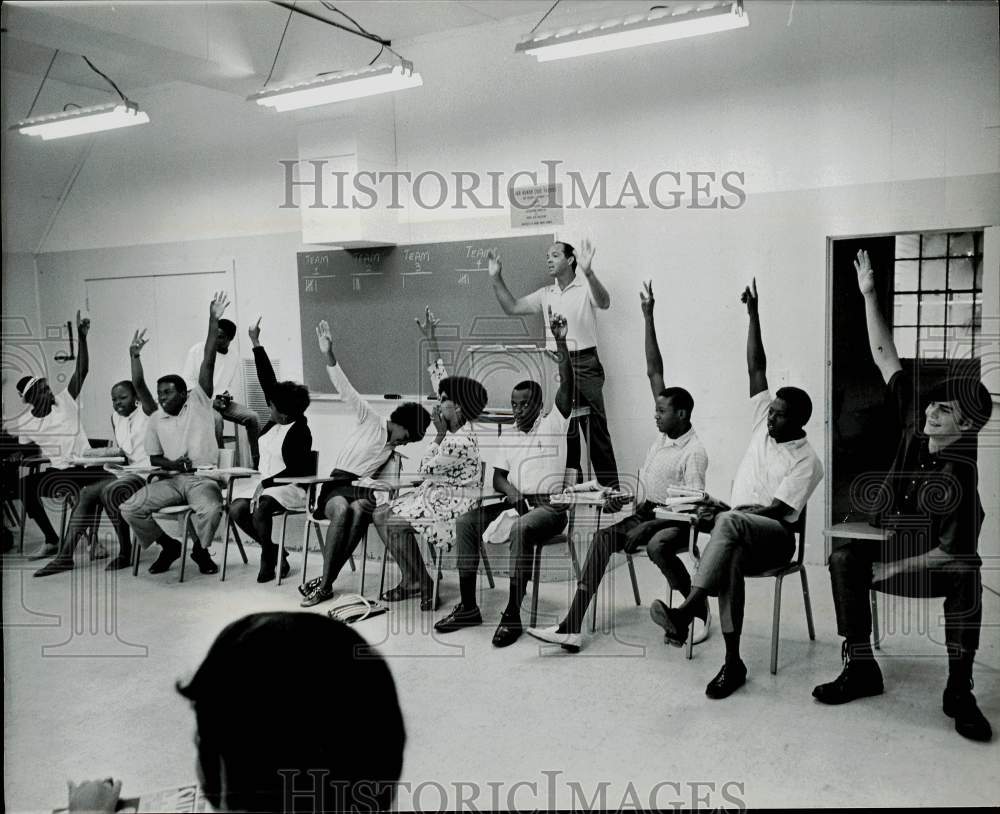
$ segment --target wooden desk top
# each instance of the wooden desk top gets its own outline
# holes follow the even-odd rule
[[[872,540],[882,540],[887,538],[887,531],[874,527],[863,521],[854,521],[852,522],[839,523],[825,529],[823,533],[825,537],[836,539],[840,538]]]

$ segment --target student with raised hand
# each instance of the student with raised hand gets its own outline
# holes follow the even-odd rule
[[[217,574],[218,568],[207,552],[222,516],[222,496],[218,481],[197,474],[198,467],[215,467],[218,461],[212,402],[214,384],[215,346],[219,332],[218,322],[230,302],[224,292],[217,292],[211,303],[207,335],[197,383],[189,391],[183,377],[175,374],[162,375],[157,381],[157,398],[160,409],[149,418],[146,440],[151,465],[172,473],[171,477],[147,484],[121,506],[121,512],[144,548],[156,543],[161,547],[160,553],[148,570],[153,574],[165,573],[182,553],[181,543],[162,530],[152,515],[168,506],[188,504],[193,508],[192,523],[196,533],[190,556],[203,574]],[[141,362],[137,351],[133,356],[133,372],[142,379]]]
[[[56,556],[59,552],[60,537],[53,527],[41,502],[44,497],[70,497],[76,502],[82,489],[90,484],[107,479],[111,476],[100,467],[73,466],[70,458],[82,456],[91,447],[80,417],[79,395],[89,370],[88,336],[91,322],[76,312],[78,344],[75,370],[66,388],[54,394],[46,377],[24,376],[17,383],[17,391],[27,408],[26,412],[5,422],[8,430],[23,445],[32,445],[32,451],[38,449],[50,459],[50,467],[23,477],[22,486],[27,516],[34,520],[44,535],[43,546],[29,558],[42,559]],[[74,535],[82,529],[79,522],[70,530]],[[88,515],[87,523],[95,519]]]
[[[468,488],[478,485],[481,474],[481,463],[474,421],[483,411],[488,401],[487,392],[479,382],[470,378],[452,376],[439,381],[438,400],[431,417],[437,435],[420,462],[418,472],[431,477],[414,490],[398,498],[374,515],[376,529],[402,572],[400,584],[383,594],[387,601],[397,601],[420,595],[422,610],[435,610],[433,599],[433,580],[427,572],[412,522],[420,520],[420,533],[427,545],[451,547],[455,539],[455,519],[473,506],[477,498],[469,494]]]
[[[648,377],[654,400],[654,419],[660,434],[649,449],[639,477],[639,489],[644,499],[633,514],[595,535],[582,570],[582,576],[567,615],[559,625],[547,628],[529,628],[527,633],[543,641],[559,644],[570,652],[578,652],[582,639],[581,630],[586,610],[595,596],[612,555],[616,551],[635,552],[640,545],[648,544],[647,553],[663,572],[672,588],[687,596],[691,588],[690,576],[676,555],[678,551],[687,549],[689,526],[654,517],[656,503],[666,501],[669,486],[680,486],[703,491],[708,463],[707,453],[691,422],[693,399],[685,388],[665,386],[663,363],[655,331],[653,283],[647,282],[640,293],[641,307],[645,325],[644,344]],[[710,622],[709,602],[703,601],[694,610],[696,643],[707,639]],[[606,509],[614,512],[621,508],[622,503],[612,498]]]
[[[191,704],[195,726],[195,767],[199,785],[212,811],[306,813],[349,812],[372,814],[391,810],[403,763],[406,732],[395,684],[386,660],[349,626],[315,613],[266,612],[250,614],[226,626],[214,641],[191,679],[175,688]],[[284,714],[248,715],[248,711],[260,707],[261,695],[287,684],[289,666],[313,662],[318,652],[330,670],[323,685],[340,698],[362,687],[377,703],[321,707],[316,715]],[[69,785],[68,811],[112,814],[118,809],[122,783],[110,777]]]
[[[549,309],[566,316],[568,326],[567,341],[577,389],[575,406],[590,407],[590,416],[572,420],[568,440],[567,467],[580,469],[580,437],[589,424],[589,454],[597,478],[602,485],[617,487],[620,480],[608,426],[603,394],[604,372],[597,351],[596,311],[609,309],[611,300],[609,293],[593,271],[592,262],[595,250],[589,240],[584,239],[579,251],[566,242],[555,242],[547,251],[547,270],[554,283],[519,298],[514,298],[503,279],[501,260],[491,251],[488,256],[488,270],[495,295],[507,315],[546,314]],[[552,351],[557,350],[552,336],[547,339],[547,348]]]
[[[343,370],[333,349],[333,338],[328,321],[322,320],[316,328],[318,346],[325,359],[328,376],[344,402],[354,413],[356,427],[347,436],[330,474],[334,480],[324,485],[317,500],[316,518],[329,520],[323,548],[323,574],[300,588],[304,593],[302,607],[309,607],[331,599],[334,594],[332,585],[360,540],[358,533],[366,513],[371,513],[374,505],[370,491],[351,485],[357,479],[373,476],[385,465],[396,448],[422,439],[431,420],[427,411],[417,403],[407,402],[396,408],[387,419],[375,411],[368,402],[359,395]]]
[[[494,647],[505,647],[514,643],[523,633],[520,608],[530,582],[534,547],[562,531],[567,521],[565,507],[550,505],[550,494],[561,492],[565,475],[567,433],[572,407],[574,385],[573,372],[565,339],[567,319],[549,310],[548,323],[557,344],[560,382],[553,408],[543,415],[543,393],[540,383],[528,380],[517,383],[511,393],[511,406],[515,425],[501,436],[499,455],[494,461],[493,488],[504,495],[503,502],[475,507],[456,518],[457,560],[461,601],[451,612],[433,626],[438,633],[447,633],[482,624],[482,616],[477,601],[477,582],[481,542],[484,531],[502,512],[514,508],[518,515],[509,531],[511,576],[508,601],[492,640]]]
[[[258,466],[259,453],[258,440],[260,431],[259,418],[254,411],[234,400],[232,392],[236,390],[240,381],[240,359],[238,349],[233,345],[237,332],[237,326],[230,320],[220,318],[216,340],[216,363],[213,382],[214,391],[213,408],[216,412],[213,416],[217,445],[221,449],[223,445],[224,419],[245,427],[254,469]],[[198,342],[190,348],[185,358],[183,376],[190,389],[198,380],[200,365],[204,355],[204,342]]]
[[[883,542],[851,541],[831,553],[829,561],[838,632],[844,638],[842,649],[843,670],[836,680],[813,688],[813,697],[826,704],[839,704],[884,692],[883,678],[871,648],[872,620],[868,594],[872,588],[890,594],[913,597],[944,597],[943,615],[949,674],[942,699],[943,713],[953,719],[956,732],[975,741],[989,741],[993,733],[973,694],[972,666],[979,646],[982,621],[982,585],[978,538],[985,515],[978,492],[977,435],[993,411],[990,394],[980,381],[971,377],[948,378],[932,390],[926,407],[921,411],[915,381],[901,366],[891,332],[878,303],[873,272],[867,252],[859,251],[854,264],[864,304],[871,356],[887,385],[888,396],[897,407],[901,430],[898,448],[879,494],[887,497],[874,521],[889,533]]]
[[[761,336],[756,281],[741,294],[748,313],[747,361],[753,421],[750,443],[736,473],[731,499],[734,508],[717,515],[709,542],[705,546],[689,593],[679,608],[668,608],[660,601],[652,603],[651,618],[664,628],[668,643],[681,647],[685,643],[692,620],[709,595],[719,595],[720,624],[725,642],[725,663],[706,689],[706,696],[715,699],[725,698],[746,682],[747,670],[739,651],[745,601],[743,576],[787,564],[795,553],[794,525],[823,476],[821,463],[806,437],[805,427],[813,410],[809,396],[797,387],[782,387],[771,397],[766,377],[766,358]]]
[[[118,477],[109,475],[86,486],[81,490],[76,507],[70,519],[69,530],[57,556],[33,575],[41,577],[73,569],[73,553],[81,532],[89,526],[96,528],[103,508],[116,531],[119,541],[119,549],[116,557],[109,561],[106,570],[110,571],[128,567],[131,562],[131,531],[120,512],[120,505],[146,485],[144,479],[138,475],[125,473]],[[144,330],[135,332],[129,348],[133,379],[118,381],[111,389],[112,414],[111,419],[113,442],[111,446],[86,450],[84,456],[121,456],[130,464],[149,464],[149,457],[145,449],[148,416],[155,412],[156,404],[142,380],[141,366],[135,363],[146,340]],[[140,376],[135,376],[137,366]]]
[[[278,382],[265,348],[260,344],[260,318],[247,330],[252,344],[257,376],[270,411],[269,420],[259,437],[259,474],[234,483],[232,503],[229,508],[229,516],[262,548],[257,583],[265,583],[275,578],[279,546],[272,541],[273,516],[305,507],[305,493],[302,487],[291,484],[274,484],[277,477],[299,477],[315,475],[312,453],[312,436],[305,413],[310,403],[309,391],[305,386],[291,381]],[[282,579],[288,575],[290,568],[286,553],[280,566]]]

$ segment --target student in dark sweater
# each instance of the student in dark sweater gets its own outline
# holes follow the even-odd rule
[[[948,659],[948,676],[941,707],[959,734],[974,741],[990,741],[993,730],[972,694],[972,672],[983,623],[981,562],[977,544],[985,513],[978,493],[977,436],[990,417],[993,401],[982,382],[968,377],[949,378],[931,391],[928,404],[922,410],[914,380],[902,368],[891,330],[879,306],[868,252],[862,249],[855,260],[859,290],[864,300],[870,351],[898,411],[901,433],[896,455],[880,489],[875,520],[888,533],[882,542],[852,541],[830,554],[829,561],[838,632],[844,639],[842,647],[843,672],[833,681],[814,687],[813,697],[832,706],[884,693],[883,677],[872,650],[869,590],[910,597],[943,597],[944,635]]]
[[[290,484],[275,484],[274,479],[281,477],[299,477],[315,475],[315,458],[312,453],[312,435],[304,414],[310,403],[309,390],[304,386],[290,381],[278,382],[264,347],[260,343],[260,317],[249,329],[257,375],[270,410],[270,418],[259,438],[260,455],[258,476],[239,481],[234,489],[234,499],[229,510],[230,516],[240,528],[260,544],[262,551],[257,582],[262,583],[274,579],[277,562],[278,547],[272,540],[273,517],[289,510],[305,508],[305,492],[301,486]],[[286,555],[281,564],[282,577],[287,576],[290,567]]]

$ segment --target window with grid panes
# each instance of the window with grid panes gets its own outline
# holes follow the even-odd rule
[[[899,357],[913,359],[947,359],[970,358],[976,355],[982,321],[982,297],[983,231],[974,232],[905,234],[895,236],[893,316],[893,334]]]

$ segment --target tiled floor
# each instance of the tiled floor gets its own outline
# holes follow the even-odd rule
[[[683,651],[666,646],[646,607],[664,586],[655,568],[641,556],[637,561],[643,608],[635,606],[624,567],[613,573],[614,629],[591,636],[579,655],[541,647],[527,636],[506,651],[491,647],[492,630],[506,599],[506,579],[481,594],[486,625],[446,636],[431,635],[430,624],[438,614],[420,614],[416,599],[358,627],[390,660],[405,714],[409,738],[399,804],[402,809],[471,807],[482,809],[650,806],[866,806],[995,805],[1000,799],[1000,740],[984,746],[962,739],[939,708],[946,667],[937,621],[939,602],[883,603],[885,695],[837,708],[820,707],[809,695],[814,684],[834,678],[841,668],[827,572],[820,566],[809,567],[818,640],[809,643],[797,580],[785,584],[779,672],[768,673],[772,581],[750,581],[743,653],[750,670],[749,684],[724,702],[706,699],[703,688],[722,663],[722,639],[717,629],[688,662]],[[184,585],[177,582],[178,568],[160,577],[117,572],[117,580],[106,582],[102,564],[39,580],[29,576],[36,565],[11,555],[4,559],[4,780],[7,811],[49,811],[65,802],[65,780],[111,775],[122,778],[129,796],[194,779],[193,716],[172,685],[193,670],[222,626],[250,611],[297,609],[298,554],[293,555],[294,578],[281,586],[256,584],[256,548],[249,565],[233,562],[225,584],[190,569]],[[313,663],[288,665],[287,682],[247,714],[322,714],[318,704],[325,675],[321,653]],[[999,599],[987,591],[984,639],[976,675],[981,708],[1000,727]],[[543,584],[540,611],[552,618],[566,610],[569,582]],[[455,574],[446,574],[442,589],[446,604],[457,601]],[[356,575],[345,573],[336,588],[356,590]],[[378,562],[369,564],[371,596],[378,579]],[[375,704],[359,686],[354,702]],[[324,711],[335,727],[338,709]]]

